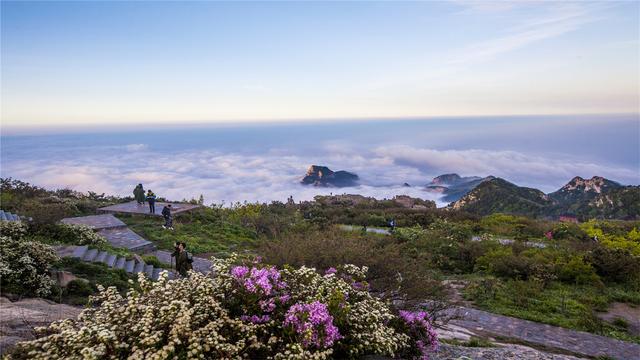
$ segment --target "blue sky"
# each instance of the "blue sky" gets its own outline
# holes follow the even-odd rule
[[[301,2],[2,2],[2,128],[108,124],[257,121],[355,118],[516,114],[637,113],[639,106],[639,3],[635,2]]]

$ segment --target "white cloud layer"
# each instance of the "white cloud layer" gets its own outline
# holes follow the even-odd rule
[[[545,191],[555,190],[576,175],[585,176],[601,175],[621,182],[638,183],[639,174],[630,169],[528,155],[513,151],[491,151],[479,149],[463,150],[438,150],[400,145],[394,146],[381,146],[355,155],[349,147],[332,145],[329,154],[310,156],[279,155],[277,151],[260,154],[225,153],[212,150],[196,150],[169,152],[151,151],[144,143],[117,147],[110,146],[108,151],[69,152],[64,155],[54,155],[54,159],[35,158],[12,161],[3,160],[2,177],[10,176],[49,188],[67,187],[81,191],[89,190],[111,194],[130,195],[134,185],[140,182],[160,196],[175,200],[188,199],[204,195],[206,203],[258,202],[283,201],[291,195],[296,200],[308,200],[319,194],[354,193],[381,198],[388,198],[402,194],[435,200],[442,206],[436,195],[423,190],[423,186],[434,176],[455,171],[463,175],[492,175],[503,177],[520,185],[536,186]],[[357,173],[361,179],[361,186],[349,188],[319,188],[300,185],[299,181],[310,164],[326,165],[335,170],[347,170]],[[413,187],[403,187],[404,182],[410,183]]]

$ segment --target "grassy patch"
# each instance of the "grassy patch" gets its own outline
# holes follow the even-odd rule
[[[179,241],[185,242],[192,253],[196,254],[246,250],[254,248],[257,242],[257,236],[254,232],[243,226],[222,219],[209,209],[203,209],[192,214],[185,214],[178,216],[174,219],[174,231],[166,230],[162,228],[164,222],[163,218],[119,215],[120,219],[126,223],[131,229],[145,238],[156,243],[159,249],[172,250],[174,242]]]
[[[97,293],[97,284],[106,287],[114,286],[123,294],[130,288],[129,279],[133,279],[123,269],[112,269],[101,263],[89,263],[73,258],[63,258],[57,263],[53,267],[59,270],[71,272],[80,279],[71,281],[66,288],[56,290],[52,296],[52,300],[75,305],[83,305],[87,304],[89,296]]]
[[[160,261],[156,256],[150,255],[143,255],[142,258],[145,263],[149,265],[149,264],[152,265],[157,268],[161,268],[170,269],[172,264],[168,264]]]
[[[638,296],[638,291],[620,288],[610,289],[584,285],[570,285],[558,282],[554,282],[544,288],[531,281],[506,281],[496,285],[491,291],[470,286],[465,289],[465,297],[470,300],[474,300],[479,307],[491,312],[514,317],[607,336],[633,342],[640,343],[640,337],[629,334],[623,328],[606,323],[601,320],[595,315],[595,311],[605,311],[609,303],[619,298],[634,299]]]

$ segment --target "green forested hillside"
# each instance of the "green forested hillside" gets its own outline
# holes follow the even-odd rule
[[[505,213],[535,217],[557,218],[562,215],[571,215],[583,220],[592,218],[609,219],[640,219],[640,186],[623,186],[598,176],[588,180],[577,177],[557,191],[547,195],[536,189],[521,187],[499,178],[484,182],[457,201],[449,205],[451,209],[464,211],[479,215],[489,215],[495,213]]]

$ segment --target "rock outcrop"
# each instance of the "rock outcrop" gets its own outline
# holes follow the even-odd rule
[[[426,190],[433,193],[438,193],[443,195],[442,200],[449,202],[454,202],[458,200],[474,189],[483,182],[494,179],[494,176],[482,177],[476,176],[462,177],[455,173],[453,174],[444,174],[436,177],[426,186]]]
[[[344,187],[357,186],[359,178],[356,174],[345,171],[337,171],[335,172],[325,166],[311,165],[307,171],[306,175],[301,179],[301,184],[325,187]]]
[[[47,300],[41,299],[24,299],[19,301],[13,302],[4,297],[0,297],[0,319],[2,319],[2,328],[0,334],[0,354],[4,353],[8,350],[16,343],[21,341],[33,339],[34,335],[34,327],[46,326],[54,321],[77,317],[84,308],[61,304],[57,304]]]

